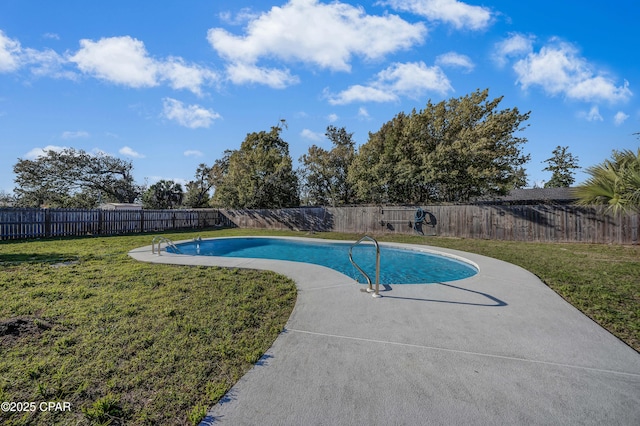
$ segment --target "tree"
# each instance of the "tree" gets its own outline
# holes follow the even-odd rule
[[[413,150],[413,144],[406,137],[409,133],[404,131],[407,126],[408,115],[399,112],[391,121],[384,123],[379,131],[375,133],[369,133],[368,141],[360,147],[349,170],[348,178],[354,189],[359,201],[381,203],[411,202],[417,199],[414,189],[419,192],[420,183],[413,177],[418,173],[411,161],[417,158],[408,151]],[[405,185],[407,176],[411,181],[410,185]]]
[[[144,208],[151,209],[173,209],[181,206],[183,198],[183,190],[181,185],[171,180],[161,180],[150,186],[148,190],[144,193],[142,201]]]
[[[549,158],[544,161],[548,165],[542,170],[552,172],[552,176],[550,180],[544,184],[544,188],[570,187],[575,181],[573,170],[581,168],[578,165],[578,158],[568,152],[568,147],[557,146],[552,152],[553,157]]]
[[[427,202],[468,202],[471,198],[505,194],[510,190],[526,185],[526,176],[522,167],[529,159],[529,155],[523,155],[520,146],[527,142],[525,138],[515,136],[515,132],[522,130],[521,125],[529,118],[529,113],[520,114],[517,108],[497,111],[502,97],[488,101],[488,89],[435,104],[428,102],[425,109],[418,112],[414,110],[410,114],[400,113],[375,133],[370,133],[368,142],[360,147],[349,171],[349,179],[361,201],[368,202],[414,203]]]
[[[273,126],[269,132],[264,131],[247,134],[239,150],[230,151],[226,153],[228,157],[220,162],[216,171],[214,180],[217,184],[212,202],[216,206],[235,208],[278,208],[299,206],[298,179],[292,168],[292,162],[288,149],[288,144],[280,136],[282,126]]]
[[[214,184],[212,174],[213,167],[209,167],[205,164],[201,163],[196,170],[195,179],[187,183],[186,186],[187,191],[184,197],[184,206],[192,208],[202,208],[207,206],[210,200],[210,191]]]
[[[312,204],[329,204],[335,206],[352,202],[354,198],[354,191],[347,179],[349,167],[355,156],[355,144],[352,139],[353,134],[346,131],[344,127],[339,129],[331,125],[327,127],[326,136],[333,143],[333,148],[329,151],[314,145],[310,147],[307,154],[303,155],[300,159],[304,167],[304,182],[308,200]]]
[[[224,194],[227,194],[233,192],[233,188],[229,186],[225,187],[225,179],[228,174],[230,158],[235,151],[236,150],[225,150],[222,158],[216,160],[210,171],[210,178],[212,186],[214,189],[214,196],[209,200],[209,205],[214,206],[222,206],[229,205],[226,201],[222,199]]]
[[[603,204],[608,206],[608,210],[615,212],[622,211],[640,210],[640,147],[635,154],[632,150],[613,151],[611,157],[600,164],[587,168],[585,172],[591,176],[582,184],[576,187],[574,192],[579,198],[579,204]]]
[[[19,159],[14,166],[17,204],[22,206],[37,207],[44,205],[51,207],[94,207],[100,202],[110,202],[133,203],[140,194],[140,187],[134,183],[131,163],[105,154],[92,155],[82,150],[68,148],[61,151],[48,150],[45,155],[32,160]]]
[[[0,207],[7,207],[12,206],[15,202],[15,198],[13,194],[8,193],[3,190],[0,190]]]

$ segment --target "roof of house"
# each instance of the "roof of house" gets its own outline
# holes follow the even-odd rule
[[[517,189],[512,190],[505,196],[500,199],[504,201],[573,201],[578,199],[573,192],[573,188],[563,187],[561,188],[539,188]]]
[[[142,205],[138,204],[126,203],[104,203],[99,206],[100,209],[107,210],[140,210],[142,209]]]
[[[537,188],[515,189],[506,194],[508,195],[496,197],[490,200],[482,200],[481,203],[570,203],[575,201],[579,198],[573,193],[573,188],[562,187],[564,188]]]

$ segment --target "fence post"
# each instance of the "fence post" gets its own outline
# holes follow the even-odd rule
[[[44,225],[45,237],[47,238],[51,237],[51,220],[50,209],[46,208],[44,210]]]
[[[140,216],[140,233],[143,233],[144,231],[144,215],[143,210],[139,210]]]

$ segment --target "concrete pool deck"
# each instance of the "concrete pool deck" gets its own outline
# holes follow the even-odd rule
[[[260,361],[211,409],[202,424],[257,425],[453,425],[520,424],[631,425],[640,424],[640,355],[558,296],[530,272],[506,262],[469,253],[431,247],[435,251],[460,256],[479,265],[479,273],[473,277],[448,283],[387,286],[378,300],[358,290],[366,287],[329,268],[295,262],[167,254],[153,255],[149,246],[130,251],[130,257],[146,262],[233,267],[271,270],[292,278],[298,286],[297,302],[284,330]]]

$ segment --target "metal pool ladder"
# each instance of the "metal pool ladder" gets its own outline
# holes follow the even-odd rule
[[[181,253],[177,246],[173,243],[173,241],[168,238],[161,236],[155,236],[152,240],[152,254],[156,254],[156,241],[157,243],[157,254],[161,256],[161,244],[164,242],[166,245],[166,247],[171,247],[177,253]]]
[[[373,293],[371,297],[377,298],[382,297],[379,293],[380,260],[380,250],[378,242],[373,238],[367,235],[366,235],[352,245],[349,250],[349,259],[352,264],[366,279],[368,283],[368,288],[360,291],[367,291],[365,292]],[[365,241],[369,241],[374,243],[376,248],[376,269],[375,286],[375,290],[373,289],[371,280],[367,273],[361,268],[355,262],[352,257],[352,249],[357,245]]]

